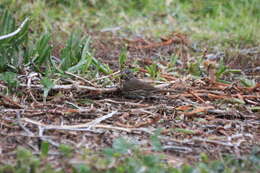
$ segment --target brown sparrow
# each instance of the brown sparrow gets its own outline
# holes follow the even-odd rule
[[[123,72],[123,77],[122,77],[124,81],[122,86],[121,89],[122,94],[127,97],[136,98],[154,97],[156,95],[154,94],[169,92],[174,91],[172,90],[162,89],[156,88],[150,84],[141,80],[136,78],[130,70],[127,70]]]

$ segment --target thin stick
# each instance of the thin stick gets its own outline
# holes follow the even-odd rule
[[[93,82],[107,78],[108,78],[115,75],[120,73],[120,71],[116,71],[118,72],[115,72],[106,76],[102,76],[102,77],[92,80],[91,82]]]
[[[168,145],[166,146],[162,146],[163,150],[176,150],[180,152],[189,153],[187,152],[192,152],[192,149],[187,147],[178,146],[172,145]]]
[[[69,90],[78,88],[84,90],[94,91],[103,92],[113,92],[117,91],[117,88],[98,88],[87,86],[79,85],[73,84],[75,85],[70,84],[72,85],[54,85],[52,88],[52,89],[57,90],[61,89],[65,90]],[[32,88],[43,89],[43,85],[31,85]],[[25,87],[26,87],[28,86],[24,84],[20,84],[20,86]]]
[[[231,147],[232,147],[236,146],[230,142],[225,142],[227,143],[223,142],[214,140],[204,139],[196,137],[192,138],[192,140],[197,141],[209,143],[220,145]]]
[[[104,116],[98,118],[88,123],[88,127],[89,125],[88,129],[89,129],[96,126],[98,124],[102,121],[107,119],[111,117],[117,113],[117,111],[114,111]]]
[[[19,115],[21,115],[20,111],[16,111],[17,121],[18,125],[27,133],[28,133],[29,136],[34,136],[34,133],[32,132],[24,126],[21,122],[21,116]]]
[[[93,131],[93,130],[85,128],[84,125],[85,124],[81,124],[76,127],[77,126],[62,126],[46,125],[41,123],[27,118],[22,118],[24,119],[20,119],[22,120],[29,123],[39,126],[43,127],[46,129],[44,130],[49,130],[53,129],[58,130],[63,130],[80,131]],[[137,131],[138,129],[135,128],[135,129],[124,128],[110,125],[99,124],[101,125],[95,125],[95,128],[99,128],[115,130],[125,131],[130,133],[134,130]],[[140,130],[143,131],[141,128]],[[80,127],[81,126],[83,127]]]
[[[87,123],[74,125],[64,125],[60,126],[56,125],[46,125],[41,123],[37,121],[32,120],[28,118],[23,118],[20,120],[34,124],[38,126],[44,127],[46,129],[53,129],[68,130],[82,128],[88,128],[90,129],[92,127],[97,127],[97,124],[106,119],[111,117],[117,113],[116,111],[114,112],[113,112],[109,114],[102,117],[98,118],[93,121]]]
[[[98,87],[98,86],[89,81],[82,77],[74,74],[66,71],[65,74],[67,74],[79,79],[90,85],[94,87]]]

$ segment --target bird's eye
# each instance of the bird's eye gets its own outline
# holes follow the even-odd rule
[[[127,75],[132,74],[132,71],[128,69],[127,69],[123,72]]]

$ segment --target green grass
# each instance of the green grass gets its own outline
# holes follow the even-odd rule
[[[41,144],[41,151],[39,156],[33,155],[30,150],[23,148],[18,148],[16,155],[16,159],[15,164],[9,165],[7,164],[0,166],[0,173],[25,173],[29,172],[34,173],[34,172],[41,173],[63,173],[71,171],[75,173],[97,173],[101,172],[112,173],[124,173],[122,172],[135,173],[141,171],[147,173],[192,173],[196,172],[201,173],[213,173],[211,172],[228,173],[247,172],[256,173],[260,168],[260,160],[259,149],[254,149],[251,154],[240,158],[232,157],[234,156],[223,155],[220,160],[212,161],[209,160],[208,156],[202,153],[200,158],[200,162],[193,166],[183,165],[177,169],[175,165],[167,163],[166,157],[162,154],[145,154],[139,149],[140,147],[130,142],[123,139],[117,139],[114,143],[112,148],[107,148],[100,152],[93,152],[89,151],[81,152],[77,152],[69,146],[65,145],[60,145],[58,154],[61,165],[62,163],[62,168],[57,169],[47,160],[53,157],[49,152],[49,144],[45,142]]]
[[[183,1],[177,0],[172,0],[164,1],[158,0],[144,1],[132,0],[121,1],[115,0],[93,1],[69,1],[63,0],[49,1],[47,0],[43,1],[37,0],[30,2],[23,0],[15,1],[3,0],[0,9],[8,8],[16,17],[18,21],[24,20],[25,16],[30,16],[32,20],[32,24],[30,28],[36,37],[43,32],[50,32],[55,35],[55,40],[64,41],[64,36],[68,36],[73,30],[99,30],[103,28],[117,27],[121,27],[121,33],[128,31],[132,33],[142,34],[148,36],[159,36],[174,32],[184,32],[189,34],[195,41],[203,41],[208,40],[212,45],[218,43],[231,45],[232,46],[237,45],[244,46],[249,44],[254,45],[259,44],[260,34],[257,28],[260,28],[260,6],[258,0],[239,0],[235,1],[217,0],[208,1],[206,0],[198,0],[194,1],[188,0]]]
[[[259,26],[260,18],[259,10],[260,12],[260,6],[258,1],[249,1],[245,0],[233,1],[206,1],[200,0],[195,2],[194,0],[190,8],[193,12],[189,15],[193,15],[195,26],[194,31],[198,30],[198,34],[194,34],[195,38],[203,37],[207,39],[219,41],[226,42],[230,43],[231,45],[242,44],[255,43],[257,42],[256,38],[259,39],[259,31],[256,30]]]

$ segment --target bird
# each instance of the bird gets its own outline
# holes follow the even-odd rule
[[[121,88],[121,92],[124,96],[132,98],[149,98],[157,96],[155,95],[161,93],[170,92],[174,90],[162,89],[160,89],[155,87],[152,85],[137,78],[136,78],[130,70],[125,70],[123,73],[122,79],[124,80]]]

